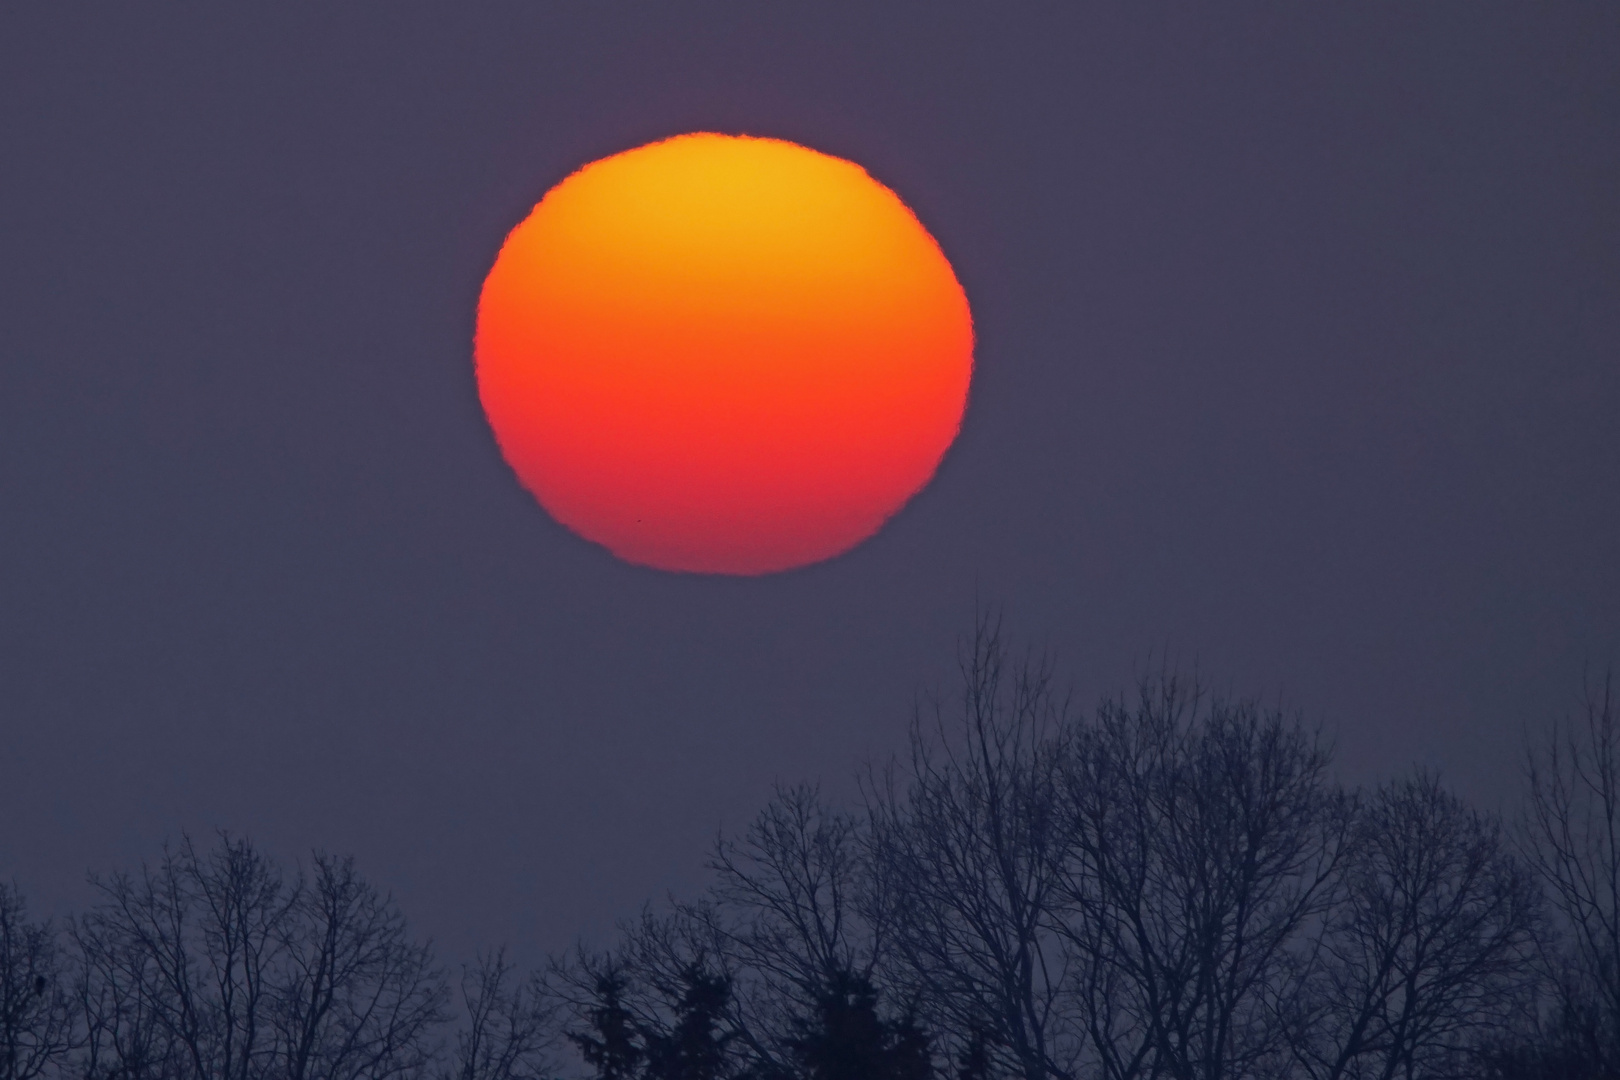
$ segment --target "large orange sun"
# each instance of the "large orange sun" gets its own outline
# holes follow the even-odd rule
[[[856,165],[785,141],[695,133],[641,147],[589,164],[552,189],[507,239],[484,284],[478,308],[475,350],[479,394],[503,454],[522,482],[558,521],[630,562],[679,571],[756,575],[809,564],[843,552],[870,536],[929,480],[960,427],[971,377],[973,334],[966,296],[938,245],[899,198]]]

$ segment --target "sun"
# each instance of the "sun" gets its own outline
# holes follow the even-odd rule
[[[749,575],[779,571],[828,559],[866,540],[930,480],[962,423],[973,366],[973,329],[967,298],[941,248],[897,195],[850,162],[782,140],[698,133],[646,145],[588,164],[552,188],[507,238],[482,287],[476,322],[475,355],[479,396],[501,450],[521,482],[558,521],[626,561],[667,570]]]

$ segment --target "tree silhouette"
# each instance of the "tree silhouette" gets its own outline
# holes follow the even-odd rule
[[[1473,809],[1422,770],[1367,791],[1334,780],[1328,745],[1298,719],[1250,701],[1213,698],[1169,672],[1083,713],[1068,708],[1046,661],[1013,658],[989,618],[961,651],[961,704],[913,725],[910,754],[866,774],[861,803],[839,807],[812,786],[780,787],[749,828],[716,842],[711,888],[691,902],[647,906],[605,953],[578,949],[525,979],[499,950],[462,967],[456,1026],[446,1029],[450,986],[389,897],[360,878],[351,859],[321,855],[290,869],[229,834],[207,849],[184,837],[154,864],[92,879],[97,902],[65,927],[28,921],[18,891],[0,885],[0,1080],[543,1080],[934,1080],[979,1080],[1620,1080],[1620,704],[1606,681],[1575,724],[1558,727],[1529,753],[1527,810],[1515,845],[1494,814]],[[574,1068],[551,1057],[569,1047]]]
[[[927,1037],[910,1018],[888,1023],[879,1016],[876,993],[868,977],[842,971],[834,975],[817,1000],[813,1014],[801,1022],[798,1036],[790,1042],[794,1055],[810,1080],[926,1080],[933,1075]]]
[[[900,980],[909,992],[926,999],[937,1021],[962,1032],[977,1024],[992,1024],[996,1044],[1026,1080],[1072,1075],[1074,1038],[1064,1027],[1061,943],[1055,932],[1057,892],[1070,841],[1063,831],[1062,739],[1070,717],[1046,662],[1012,657],[995,620],[984,618],[957,657],[962,683],[958,709],[939,706],[914,718],[909,755],[894,775],[881,777],[870,802],[872,863],[890,911]]]
[[[956,1065],[955,1080],[990,1080],[990,1063],[986,1036],[983,1028],[975,1025],[969,1033],[956,1057]]]
[[[1620,1074],[1620,706],[1611,672],[1598,689],[1589,687],[1583,716],[1575,723],[1555,725],[1542,745],[1531,748],[1527,756],[1530,796],[1524,829],[1530,856],[1546,887],[1561,932],[1547,950],[1549,974],[1557,1000],[1557,1038],[1567,1054],[1583,1060],[1582,1068],[1606,1077]]]
[[[645,1055],[643,1048],[638,1044],[635,1017],[624,1004],[625,978],[617,972],[606,972],[597,977],[592,988],[594,1000],[587,1013],[591,1027],[587,1032],[569,1032],[567,1037],[578,1049],[585,1062],[594,1069],[597,1080],[635,1080]]]
[[[70,1000],[64,987],[54,931],[48,922],[30,923],[22,894],[16,889],[0,882],[0,1080],[32,1080],[50,1070],[70,1048],[73,1040]]]
[[[1434,774],[1421,771],[1376,790],[1360,809],[1344,892],[1329,914],[1309,978],[1285,1005],[1293,1012],[1292,1051],[1294,1066],[1305,1080],[1333,1080],[1365,1076],[1441,1076],[1468,1069],[1478,1039],[1504,1029],[1524,1006],[1539,914],[1534,876],[1505,842],[1496,819],[1472,810],[1442,787]]]
[[[549,1055],[554,1045],[555,1008],[533,981],[526,983],[514,979],[514,966],[503,949],[477,955],[473,963],[463,966],[459,997],[464,1017],[456,1032],[451,1060],[441,1075],[442,1080],[539,1080],[554,1073]]]
[[[91,1077],[208,1080],[384,1078],[421,1073],[432,1060],[446,989],[426,945],[412,941],[393,901],[362,880],[351,861],[315,854],[313,877],[287,873],[248,840],[223,834],[213,849],[201,849],[187,836],[155,866],[96,880],[101,901],[73,927],[81,966],[80,998],[85,1035],[80,1072]]]
[[[733,1036],[720,1030],[723,1014],[730,1000],[730,981],[724,977],[707,973],[694,964],[683,972],[684,991],[677,1006],[674,1024],[667,1033],[647,1032],[644,1038],[647,1063],[644,1075],[649,1080],[720,1080],[728,1074],[727,1045]]]

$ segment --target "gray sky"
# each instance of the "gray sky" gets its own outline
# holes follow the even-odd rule
[[[362,11],[51,5],[0,14],[0,867],[50,908],[81,902],[85,869],[130,864],[180,828],[245,830],[286,855],[318,845],[349,852],[452,952],[505,939],[533,956],[695,882],[715,829],[745,822],[776,779],[823,778],[838,791],[861,761],[899,746],[918,690],[948,684],[952,644],[980,599],[1005,605],[1013,633],[1054,650],[1086,702],[1166,650],[1225,689],[1283,700],[1335,729],[1347,773],[1372,778],[1421,760],[1486,801],[1513,791],[1519,730],[1572,706],[1585,666],[1620,661],[1620,16],[1614,5],[1013,6],[926,4],[373,5]],[[624,565],[548,520],[502,463],[477,405],[469,348],[476,291],[503,237],[547,188],[587,160],[691,129],[774,135],[857,161],[909,201],[949,255],[975,309],[978,368],[964,430],[932,485],[873,541],[831,563],[760,580],[675,576]]]

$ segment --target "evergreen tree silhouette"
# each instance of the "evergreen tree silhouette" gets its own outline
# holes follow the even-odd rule
[[[868,978],[847,971],[835,974],[817,999],[813,1015],[799,1025],[799,1035],[788,1044],[809,1080],[930,1080],[933,1071],[926,1034],[909,1018],[893,1023],[883,1021],[878,1012],[876,992]]]
[[[900,1019],[889,1023],[890,1041],[885,1053],[886,1070],[882,1075],[892,1080],[931,1080],[934,1072],[930,1050],[930,1041],[925,1031],[917,1024],[914,1016],[909,1013]]]
[[[731,988],[728,978],[709,974],[694,963],[683,972],[684,987],[675,1022],[668,1034],[649,1033],[646,1037],[646,1080],[722,1080],[728,1074],[726,1051],[731,1036],[719,1030],[724,1011],[730,1000]]]
[[[982,1028],[973,1026],[967,1043],[957,1056],[956,1080],[989,1080],[990,1075],[986,1036]]]
[[[595,1068],[597,1080],[636,1080],[644,1052],[636,1042],[634,1017],[622,1003],[623,978],[616,974],[607,974],[598,978],[595,985],[596,1005],[589,1011],[593,1032],[569,1032],[567,1036],[576,1046],[587,1064]]]

